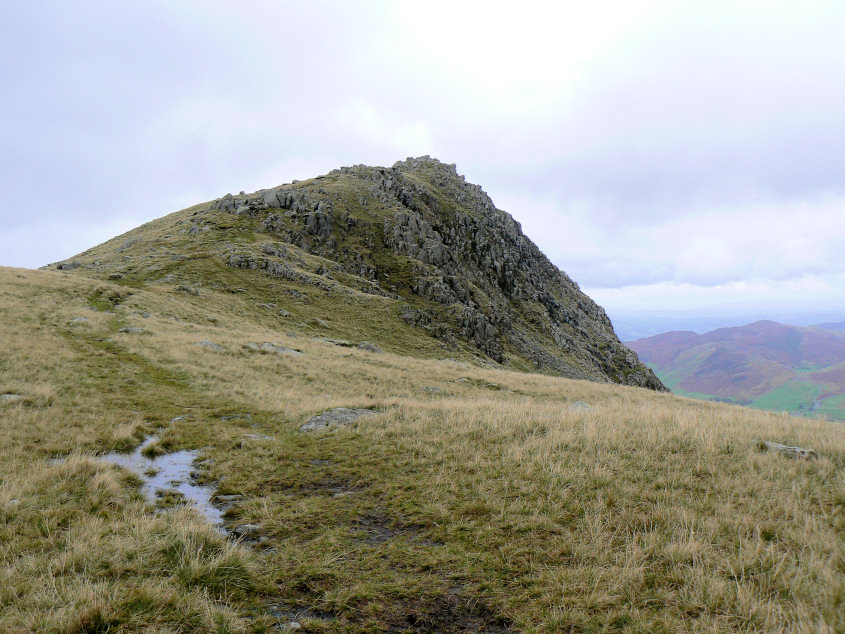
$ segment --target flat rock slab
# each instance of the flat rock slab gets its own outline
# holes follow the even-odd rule
[[[257,343],[252,342],[244,344],[245,348],[255,351],[260,351],[285,355],[300,356],[303,354],[301,351],[289,348],[279,344],[269,342]]]
[[[245,439],[260,441],[261,440],[271,440],[272,438],[271,436],[264,434],[252,433],[244,434],[243,437]]]
[[[196,343],[195,345],[201,346],[211,350],[220,352],[221,351],[225,351],[225,347],[210,341],[204,340]]]
[[[0,395],[0,404],[5,403],[12,403],[20,400],[24,397],[16,394],[7,394],[9,393]]]
[[[126,327],[119,329],[119,333],[136,334],[141,333],[145,331],[145,328],[141,327]]]
[[[342,408],[332,409],[311,417],[305,424],[300,427],[300,432],[308,432],[326,429],[348,425],[360,418],[374,415],[378,412],[370,409],[362,409]]]
[[[342,340],[319,337],[314,340],[319,341],[333,345],[343,347],[354,347],[355,345],[353,342]]]
[[[789,446],[771,441],[763,441],[764,450],[775,451],[790,458],[807,460],[817,457],[817,453],[811,449],[807,449],[794,446]]]

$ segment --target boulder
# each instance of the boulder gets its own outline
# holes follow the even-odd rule
[[[261,528],[258,524],[242,524],[231,530],[232,534],[238,537],[246,539],[256,538]]]
[[[379,354],[383,352],[379,347],[374,344],[370,342],[365,341],[358,344],[356,348],[366,351]]]
[[[280,203],[278,190],[273,189],[266,191],[263,195],[263,200],[265,204],[272,208],[281,208],[282,204]]]

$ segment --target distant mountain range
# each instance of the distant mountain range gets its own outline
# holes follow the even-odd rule
[[[764,320],[739,327],[722,328],[703,334],[686,331],[674,331],[632,341],[626,344],[637,353],[642,361],[654,369],[660,380],[678,394],[707,399],[727,401],[760,408],[809,415],[820,415],[839,420],[845,420],[845,322],[832,322],[809,327],[800,327]]]

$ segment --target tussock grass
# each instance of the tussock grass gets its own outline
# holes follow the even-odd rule
[[[0,629],[46,631],[261,631],[294,619],[313,631],[491,630],[599,632],[722,631],[845,632],[845,438],[840,425],[601,384],[335,346],[254,318],[237,295],[178,296],[154,286],[134,290],[54,273],[0,269],[0,390],[25,397],[0,409]],[[223,538],[188,507],[156,513],[138,495],[138,479],[96,459],[96,453],[133,447],[155,429],[161,450],[202,449],[199,478],[243,499],[226,513],[229,525],[258,524],[264,540],[252,546]],[[348,427],[306,435],[296,431],[310,415],[336,406],[373,408],[379,412]],[[805,462],[758,450],[759,438],[813,448],[820,458]],[[242,344],[269,340],[304,352],[302,357],[255,353]],[[218,343],[223,352],[195,345],[201,339]],[[146,328],[142,335],[117,332],[125,326]]]

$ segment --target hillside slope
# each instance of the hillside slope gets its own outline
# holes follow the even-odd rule
[[[796,327],[769,321],[761,321],[741,327],[719,329],[701,335],[691,332],[670,332],[628,343],[652,367],[667,385],[686,394],[714,397],[768,409],[787,410],[807,414],[818,413],[845,420],[845,336],[836,330],[819,327]]]
[[[749,632],[845,632],[845,505],[845,439],[838,425],[678,397],[638,388],[348,347],[252,308],[250,293],[203,286],[197,296],[166,283],[130,286],[57,271],[0,270],[0,632],[270,632],[298,627],[305,632]],[[349,425],[302,433],[308,418],[339,406],[368,414]],[[131,473],[108,462],[111,450],[136,451],[144,439],[151,466]],[[799,461],[761,449],[760,439],[815,449],[819,458]],[[192,483],[211,493],[196,506],[183,506],[181,490]],[[172,463],[186,460],[193,473],[166,476]],[[425,333],[411,343],[426,352]],[[252,273],[222,265],[226,275]],[[145,488],[155,478],[165,481],[153,492]]]
[[[231,195],[161,218],[57,265],[58,269],[138,287],[151,284],[192,293],[216,288],[243,295],[247,309],[264,306],[265,322],[308,328],[315,334],[370,342],[389,350],[441,356],[473,356],[509,367],[664,390],[664,386],[616,336],[606,314],[540,252],[509,214],[497,209],[479,186],[466,183],[452,166],[424,156],[396,163],[392,168],[358,166],[332,171],[327,175],[249,194]]]

